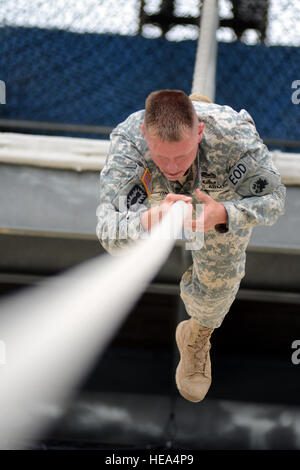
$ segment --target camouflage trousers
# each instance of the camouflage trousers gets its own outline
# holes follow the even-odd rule
[[[241,280],[245,274],[246,250],[252,230],[248,228],[239,230],[235,232],[218,233],[212,229],[204,234],[204,243],[202,248],[196,251],[192,251],[193,264],[189,268],[182,277],[180,285],[181,297],[185,305],[186,310],[189,315],[199,321],[201,325],[211,328],[216,328],[220,326],[225,316],[229,310],[237,294]]]

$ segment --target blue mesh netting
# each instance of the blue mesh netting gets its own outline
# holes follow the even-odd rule
[[[221,104],[228,104],[238,110],[242,108],[247,109],[255,120],[258,130],[264,138],[271,138],[291,140],[300,140],[300,105],[293,104],[291,97],[295,90],[291,88],[293,81],[297,79],[300,62],[300,48],[295,47],[277,46],[268,47],[261,45],[250,46],[237,42],[230,44],[219,44],[217,75],[216,101]]]
[[[144,107],[145,98],[152,90],[165,88],[181,89],[189,93],[191,88],[197,41],[170,42],[163,38],[149,39],[139,36],[127,36],[96,34],[81,34],[61,30],[15,27],[2,27],[0,31],[0,79],[6,82],[8,104],[0,106],[0,118],[34,120],[109,126],[114,126],[132,112]],[[299,77],[300,49],[295,47],[273,46],[248,46],[239,42],[231,43],[219,43],[218,56],[216,102],[229,105],[238,110],[245,107],[252,115],[262,137],[293,140],[300,140],[300,107],[291,102],[291,83]]]

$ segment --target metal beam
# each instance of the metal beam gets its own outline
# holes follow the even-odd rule
[[[21,129],[38,130],[42,130],[52,132],[60,132],[81,133],[101,135],[109,135],[113,129],[113,127],[93,125],[75,124],[62,123],[50,122],[34,121],[24,120],[4,119],[0,119],[0,129]]]
[[[238,291],[237,298],[239,300],[269,302],[287,304],[293,304],[300,305],[300,294],[295,292],[277,291],[268,290],[248,289],[242,288]],[[0,283],[8,284],[23,285],[38,284],[46,279],[49,276],[43,275],[35,275],[24,273],[10,273],[0,272]],[[178,296],[180,293],[180,288],[178,284],[164,283],[151,283],[144,292],[151,294]]]

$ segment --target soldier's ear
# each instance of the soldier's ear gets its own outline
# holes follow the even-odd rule
[[[141,127],[144,137],[146,136],[145,133],[145,128],[144,124],[141,124]]]
[[[204,123],[202,122],[200,122],[198,128],[198,142],[200,143],[201,140],[203,136],[204,127]]]

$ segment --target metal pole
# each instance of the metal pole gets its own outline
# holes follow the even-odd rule
[[[204,0],[201,12],[200,29],[197,49],[192,88],[192,93],[199,93],[205,95],[213,102],[215,98],[215,86],[216,64],[217,46],[216,33],[218,26],[219,19],[218,12],[218,4],[217,0]]]

